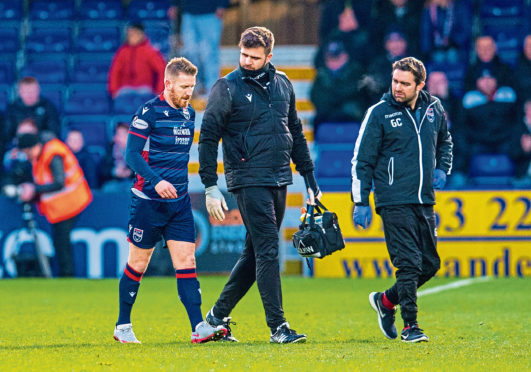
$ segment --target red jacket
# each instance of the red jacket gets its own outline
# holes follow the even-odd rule
[[[123,87],[140,87],[145,86],[151,88],[154,94],[160,93],[164,88],[164,72],[166,64],[165,60],[161,53],[151,45],[147,38],[135,47],[128,44],[124,44],[119,48],[114,56],[109,72],[108,89],[112,97]]]

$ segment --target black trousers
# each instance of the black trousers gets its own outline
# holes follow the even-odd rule
[[[436,223],[432,205],[405,205],[381,207],[378,211],[382,218],[387,248],[393,265],[397,268],[395,284],[386,291],[386,295],[393,304],[400,304],[402,318],[405,324],[416,322],[418,309],[416,304],[417,296],[417,289],[434,276],[440,267],[440,259],[437,252]]]
[[[279,231],[285,211],[287,188],[283,187],[249,187],[240,189],[234,192],[243,221],[247,230],[244,250],[236,263],[222,292],[213,309],[214,315],[219,318],[228,316],[239,301],[256,281],[265,311],[267,324],[273,333],[279,325],[285,322],[284,313],[282,306],[282,297],[279,264]]]
[[[53,243],[58,263],[59,277],[70,277],[74,276],[73,259],[71,244],[70,234],[76,220],[77,216],[67,220],[56,223],[52,225],[53,229]]]

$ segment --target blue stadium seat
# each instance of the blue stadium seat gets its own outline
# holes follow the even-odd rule
[[[0,84],[0,111],[2,112],[6,110],[6,108],[10,101],[10,91],[11,87],[8,85],[4,84]]]
[[[20,45],[20,35],[18,27],[0,27],[0,54],[7,53],[15,53],[19,51]]]
[[[343,143],[348,144],[354,146],[356,140],[359,132],[360,127],[360,123],[352,122],[348,123],[344,123],[324,122],[319,125],[316,133],[315,134],[315,142],[320,145],[321,144],[334,144]]]
[[[129,4],[127,11],[127,15],[129,19],[152,20],[167,20],[167,11],[169,7],[169,3],[168,0],[132,0]]]
[[[51,101],[59,112],[62,112],[64,107],[64,102],[63,98],[66,87],[61,84],[40,84],[41,90],[41,95]]]
[[[171,31],[170,26],[168,22],[144,22],[145,31],[147,36],[150,40],[153,46],[158,49],[161,53],[165,55],[170,52],[170,45],[169,40]]]
[[[14,82],[15,78],[15,65],[14,61],[10,60],[0,60],[0,84],[10,84]]]
[[[110,62],[103,60],[95,60],[79,59],[74,65],[73,70],[71,74],[71,81],[74,83],[106,83],[110,66]]]
[[[106,131],[107,123],[107,117],[99,115],[84,115],[82,116],[66,116],[63,122],[63,127],[65,131],[64,136],[69,129],[77,129],[82,132],[85,140],[85,145],[92,148],[96,147],[105,148],[109,142]]]
[[[523,40],[525,36],[525,29],[521,24],[515,23],[517,24],[506,26],[488,26],[484,27],[484,33],[492,36],[496,43],[497,49],[497,53],[503,61],[513,66],[517,65],[521,51]]]
[[[435,71],[440,71],[445,72],[448,80],[449,84],[450,91],[452,95],[459,98],[464,95],[464,85],[463,83],[467,68],[466,63],[459,62],[457,63],[428,63],[426,67],[428,73]]]
[[[515,169],[514,163],[512,161],[507,155],[501,154],[477,154],[471,159],[469,169],[470,183],[477,187],[506,187],[512,185]]]
[[[126,93],[120,95],[114,99],[113,104],[113,112],[115,115],[126,114],[132,115],[137,109],[147,101],[153,98],[155,96],[151,94],[148,95],[144,94],[130,93]]]
[[[79,31],[76,41],[77,46],[76,49],[80,52],[115,52],[121,44],[121,35],[120,30],[116,27],[82,27]]]
[[[483,0],[480,7],[480,15],[482,18],[489,17],[511,17],[523,15],[524,9],[524,0]]]
[[[81,2],[80,11],[80,15],[81,19],[86,20],[118,20],[122,19],[123,15],[123,8],[121,0],[85,0]]]
[[[40,83],[59,84],[64,84],[67,80],[67,63],[65,58],[56,58],[58,59],[44,60],[35,59],[27,62],[26,66],[22,69],[21,74],[23,76],[34,76]]]
[[[71,29],[67,27],[55,28],[57,27],[37,27],[39,28],[34,28],[27,38],[26,43],[26,50],[31,53],[65,53],[70,50],[71,42]]]
[[[349,180],[351,173],[351,162],[353,155],[353,151],[345,150],[323,150],[325,151],[320,151],[316,166],[316,177],[345,177]]]
[[[23,11],[23,1],[4,0],[0,0],[0,21],[4,22],[7,21],[20,21],[22,17]]]
[[[64,109],[64,113],[71,115],[81,115],[85,114],[90,115],[104,115],[110,113],[110,103],[107,91],[103,89],[96,90],[88,89],[85,90],[81,89],[73,89],[68,93]]]
[[[63,20],[71,20],[74,15],[74,1],[64,0],[34,0],[30,3],[29,12],[29,16],[30,20],[34,21]]]

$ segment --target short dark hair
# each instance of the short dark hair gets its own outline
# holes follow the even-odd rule
[[[269,55],[273,49],[275,40],[272,32],[268,28],[258,26],[254,26],[246,29],[241,35],[240,41],[238,45],[239,47],[251,48],[264,47],[266,55]]]
[[[145,31],[144,25],[139,21],[130,21],[127,26],[127,28],[133,28],[143,32]]]
[[[414,75],[415,81],[417,85],[426,80],[426,70],[424,64],[419,60],[413,57],[406,57],[393,63],[392,67],[393,73],[396,69],[403,71],[409,71]]]
[[[23,76],[18,82],[18,84],[38,84],[38,80],[35,77],[31,76]]]
[[[184,73],[183,74],[195,76],[198,70],[196,66],[191,62],[187,59],[183,57],[175,57],[170,60],[166,66],[165,71],[165,79],[169,75],[176,76],[180,73]]]

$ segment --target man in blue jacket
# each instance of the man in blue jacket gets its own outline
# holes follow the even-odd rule
[[[435,203],[434,188],[442,189],[452,166],[452,140],[448,130],[444,110],[439,99],[422,90],[425,84],[426,72],[423,62],[411,57],[406,57],[393,64],[391,92],[384,95],[378,103],[369,108],[364,118],[356,144],[352,161],[352,197],[355,204],[353,218],[355,225],[366,228],[370,225],[372,217],[369,196],[373,183],[376,211],[382,218],[387,247],[392,262],[396,269],[396,283],[384,292],[372,292],[369,297],[370,303],[377,313],[380,328],[386,337],[393,339],[398,336],[394,322],[395,305],[400,304],[404,327],[400,338],[406,342],[429,341],[427,337],[419,327],[417,321],[417,289],[435,275],[441,264],[436,248],[436,225],[433,207]]]

